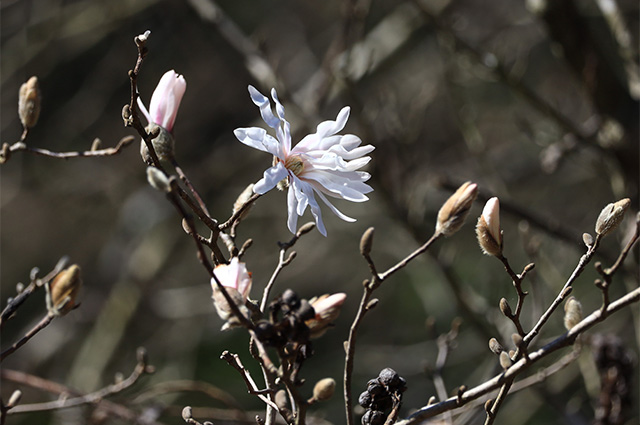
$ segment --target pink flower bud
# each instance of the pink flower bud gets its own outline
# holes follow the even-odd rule
[[[247,271],[246,264],[239,262],[237,257],[234,257],[229,264],[223,264],[219,265],[214,269],[214,273],[222,285],[243,314],[248,313],[245,304],[251,288],[252,281],[251,274]],[[215,280],[212,277],[211,282],[213,293],[212,297],[217,311],[220,317],[224,320],[230,322],[223,329],[233,326],[237,324],[231,308],[219,288]]]
[[[139,97],[137,103],[150,124],[154,123],[159,125],[168,131],[172,132],[179,106],[186,89],[186,79],[181,75],[177,74],[174,70],[170,70],[163,75],[152,96],[148,112]]]
[[[346,297],[346,293],[337,293],[330,295],[327,294],[311,299],[310,303],[315,312],[315,317],[305,322],[311,332],[311,338],[317,338],[323,335],[331,324],[338,316]]]

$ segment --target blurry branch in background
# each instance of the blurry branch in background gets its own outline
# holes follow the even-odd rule
[[[116,379],[115,383],[89,394],[81,395],[75,391],[63,385],[21,372],[9,370],[0,370],[0,376],[5,380],[32,387],[40,390],[54,393],[60,396],[58,400],[50,402],[16,405],[8,409],[8,414],[16,414],[69,408],[89,404],[95,404],[106,409],[109,413],[129,421],[138,421],[140,416],[123,406],[106,401],[105,398],[119,393],[131,387],[144,375],[154,373],[155,368],[148,364],[147,355],[145,348],[139,348],[137,352],[137,363],[130,376],[125,379]],[[158,422],[149,422],[155,424]]]
[[[30,277],[30,283],[26,288],[22,283],[18,283],[16,287],[18,294],[14,297],[9,298],[7,305],[3,310],[0,317],[0,329],[5,325],[7,321],[13,317],[16,311],[28,298],[32,294],[38,289],[44,286],[46,282],[51,281],[61,270],[65,268],[69,261],[68,257],[62,257],[53,269],[48,274],[41,278],[38,277],[39,269],[36,267],[31,270]]]

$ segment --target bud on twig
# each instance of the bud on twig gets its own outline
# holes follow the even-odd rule
[[[588,247],[590,247],[593,245],[594,241],[594,240],[593,236],[588,233],[583,233],[583,236],[582,236],[584,244]]]
[[[325,401],[330,399],[333,395],[335,390],[336,384],[335,380],[331,378],[324,378],[316,383],[313,390],[313,399],[316,401]]]
[[[310,338],[314,339],[323,335],[332,324],[334,320],[338,317],[342,306],[346,298],[346,293],[337,293],[330,295],[326,294],[319,297],[312,298],[309,302],[315,313],[313,318],[305,321],[306,326],[310,329]]]
[[[157,190],[167,193],[171,193],[171,186],[170,179],[161,171],[155,167],[149,166],[147,169],[147,179],[150,185]]]
[[[82,285],[82,280],[80,274],[80,267],[75,264],[60,272],[50,284],[50,288],[51,306],[54,310],[55,314],[61,315],[65,315],[76,306],[75,301],[76,298]]]
[[[564,325],[567,330],[570,330],[582,320],[582,307],[580,302],[576,298],[572,296],[566,302],[564,308],[565,312],[564,319]]]
[[[20,119],[23,126],[26,129],[30,128],[36,125],[39,116],[41,105],[41,96],[38,83],[38,79],[36,76],[32,76],[28,81],[22,84],[19,93],[19,97],[18,110]]]
[[[493,197],[487,201],[484,208],[481,216],[479,217],[476,229],[477,238],[480,246],[484,254],[488,255],[499,256],[502,254],[502,233],[500,228],[499,205],[499,201],[497,197]]]
[[[602,237],[608,234],[612,231],[619,225],[623,218],[626,210],[629,206],[631,202],[629,198],[625,198],[615,203],[608,204],[601,212],[597,220],[595,228],[596,233]]]
[[[505,370],[507,370],[512,365],[512,361],[508,353],[504,351],[500,353],[500,366]]]
[[[492,352],[497,355],[501,355],[499,354],[504,351],[504,349],[502,345],[498,342],[496,338],[491,338],[489,341],[489,347]]]
[[[510,318],[514,315],[512,315],[512,311],[506,299],[505,298],[501,298],[499,305],[501,311],[506,317]]]
[[[371,251],[373,242],[374,231],[374,227],[369,227],[363,234],[360,241],[360,251],[361,255],[365,256],[365,257],[369,255]]]
[[[163,127],[155,123],[151,123],[145,129],[153,140],[151,140],[155,153],[160,160],[170,160],[174,155],[174,148],[175,144],[174,139],[171,133]],[[151,157],[147,145],[144,140],[141,140],[140,153],[143,160],[147,165],[152,163]]]
[[[477,196],[477,183],[466,182],[458,188],[456,192],[444,203],[439,212],[437,218],[436,233],[446,236],[450,236],[459,230],[468,214],[472,204]]]
[[[232,213],[234,214],[240,210],[249,200],[253,194],[253,190],[254,184],[252,183],[245,188],[238,197],[234,203]],[[247,217],[253,205],[253,203],[245,208],[238,218],[239,221]]]
[[[19,402],[22,396],[22,392],[19,390],[15,390],[11,395],[5,407],[11,408],[16,406]]]

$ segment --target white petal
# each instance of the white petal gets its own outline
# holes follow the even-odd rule
[[[152,122],[150,115],[144,104],[138,95],[137,99],[137,103],[139,108],[143,114],[146,118],[148,123],[151,124]]]
[[[317,126],[316,133],[320,139],[329,136],[336,134],[342,130],[346,124],[349,116],[350,111],[350,107],[344,107],[339,113],[335,121],[328,120],[321,123]]]
[[[278,141],[266,132],[266,130],[258,127],[250,127],[248,128],[239,128],[234,130],[234,134],[240,142],[244,144],[259,150],[270,153],[282,159],[284,158],[281,145]]]
[[[363,193],[368,193],[373,190],[369,185],[357,180],[352,180],[340,173],[335,173],[319,171],[304,173],[304,179],[316,182],[314,185],[315,188],[322,187],[322,191],[331,195],[354,202],[363,202],[369,199]]]
[[[330,208],[333,213],[343,220],[349,222],[353,222],[358,221],[355,219],[347,216],[338,210],[320,191],[316,191],[318,195],[326,205]]]
[[[288,189],[287,200],[288,218],[287,222],[288,228],[291,232],[291,233],[295,234],[297,230],[297,220],[298,222],[297,206],[298,202],[295,194],[295,190],[292,183]]]
[[[263,95],[256,89],[253,86],[249,85],[248,88],[252,101],[260,108],[260,112],[263,119],[268,126],[272,128],[277,128],[280,123],[280,119],[273,115],[270,103],[268,98]]]
[[[276,165],[266,170],[263,174],[263,178],[258,181],[254,186],[253,191],[258,194],[263,194],[274,188],[278,182],[282,180],[288,176],[288,171],[280,161]]]
[[[308,202],[311,212],[314,217],[318,230],[323,236],[327,237],[327,232],[323,222],[322,217],[321,211],[317,202],[315,199],[312,186],[310,184],[303,181],[300,181],[301,188],[307,196]]]

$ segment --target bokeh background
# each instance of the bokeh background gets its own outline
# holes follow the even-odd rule
[[[354,398],[383,367],[393,367],[409,382],[401,417],[424,405],[435,390],[429,373],[437,357],[436,335],[446,333],[457,316],[463,321],[443,375],[448,390],[479,384],[496,373],[497,360],[486,347],[491,336],[510,346],[511,324],[498,312],[501,296],[515,304],[515,292],[499,261],[481,254],[472,228],[486,198],[500,196],[506,255],[516,271],[533,261],[537,266],[524,285],[530,292],[522,318],[528,330],[562,286],[584,252],[581,233],[591,232],[601,209],[610,202],[630,196],[633,205],[619,231],[604,240],[597,260],[610,265],[631,233],[638,206],[638,3],[634,1],[560,0],[314,1],[10,0],[1,2],[1,142],[16,142],[22,132],[16,111],[19,85],[36,74],[43,94],[40,120],[29,136],[28,145],[59,151],[87,150],[96,136],[108,147],[134,131],[123,126],[121,111],[131,94],[127,72],[136,62],[135,36],[151,29],[149,53],[141,72],[138,89],[147,103],[162,73],[174,68],[188,83],[175,128],[178,159],[217,219],[226,219],[238,194],[270,165],[271,157],[240,144],[233,135],[234,128],[262,124],[246,89],[250,83],[265,93],[276,86],[297,140],[350,104],[351,115],[347,130],[376,147],[369,169],[374,190],[368,203],[337,206],[359,221],[346,224],[323,208],[328,238],[312,231],[296,245],[297,258],[280,276],[274,295],[290,287],[304,297],[341,291],[349,295],[335,328],[315,344],[316,355],[304,365],[307,392],[319,378],[343,376],[343,345],[369,270],[357,251],[360,236],[370,225],[376,228],[373,257],[380,270],[390,267],[431,236],[439,207],[460,182],[477,181],[481,193],[465,226],[383,285],[377,293],[380,305],[367,316],[359,334],[354,381]],[[225,348],[238,354],[257,379],[261,375],[247,352],[247,335],[238,329],[225,333],[211,303],[209,281],[173,207],[148,185],[136,142],[117,157],[59,160],[19,153],[1,166],[1,284],[3,305],[19,282],[28,283],[30,270],[38,266],[45,275],[64,254],[82,267],[85,282],[78,309],[49,326],[2,364],[88,393],[110,384],[118,372],[128,375],[135,364],[135,348],[144,345],[157,372],[111,400],[129,407],[148,423],[179,424],[181,407],[191,404],[198,419],[229,424],[226,397],[251,420],[263,405],[246,391],[240,376],[218,357]],[[497,421],[506,424],[588,424],[593,420],[600,382],[588,339],[578,360],[543,383],[509,396]],[[287,241],[285,195],[274,191],[261,199],[239,229],[239,240],[254,239],[245,259],[254,277],[253,297],[258,299],[278,260],[277,241]],[[624,424],[638,423],[638,308],[627,308],[588,333],[615,335],[635,366]],[[47,413],[10,415],[8,424],[124,423],[91,406]],[[44,294],[40,290],[1,331],[3,350],[44,316]],[[587,313],[598,308],[601,301],[590,265],[573,290]],[[638,285],[637,248],[610,289],[614,299]],[[345,423],[340,390],[331,401],[311,408],[312,416],[337,424]],[[57,396],[2,380],[3,401],[16,388],[24,389],[22,404],[50,400]],[[559,310],[534,344],[538,347],[564,331]],[[455,418],[456,423],[483,423],[481,406]],[[208,384],[206,393],[197,390],[195,382]]]

